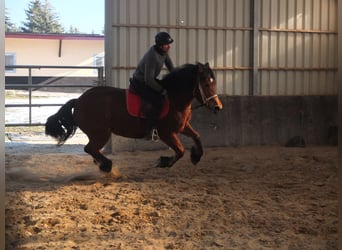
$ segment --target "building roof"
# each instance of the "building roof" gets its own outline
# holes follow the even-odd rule
[[[104,40],[104,35],[81,34],[50,34],[32,33],[12,32],[6,32],[5,34],[5,38],[9,38],[30,39],[41,39],[60,40]]]

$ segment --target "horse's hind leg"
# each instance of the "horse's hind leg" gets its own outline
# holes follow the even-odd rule
[[[84,147],[84,151],[89,154],[94,158],[94,161],[98,162],[100,170],[106,172],[110,172],[112,168],[112,161],[107,158],[102,154],[100,150],[104,147],[108,140],[110,136],[110,132],[108,133],[102,132],[104,133],[98,132],[97,132],[90,134],[88,132],[89,143]]]

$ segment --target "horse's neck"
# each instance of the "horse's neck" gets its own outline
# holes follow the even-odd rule
[[[194,99],[193,97],[189,98],[190,97],[184,98],[183,95],[177,94],[169,97],[170,107],[175,109],[176,111],[180,112],[184,112],[191,108],[192,100]],[[186,96],[185,94],[184,96]]]
[[[187,69],[182,69],[182,73],[178,72],[171,72],[169,76],[171,76],[164,79],[164,86],[167,90],[169,94],[170,106],[174,106],[177,111],[180,112],[184,111],[190,108],[191,110],[191,104],[194,97],[193,93],[194,85],[198,80],[192,67],[185,68]],[[172,77],[172,74],[179,74],[178,77]],[[183,77],[179,76],[182,75]]]

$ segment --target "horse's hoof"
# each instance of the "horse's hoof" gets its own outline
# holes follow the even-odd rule
[[[112,168],[112,162],[109,162],[105,163],[101,163],[99,167],[101,171],[108,173],[111,172]]]
[[[195,156],[191,156],[191,161],[193,165],[195,165],[199,162],[201,157]]]
[[[172,166],[172,164],[171,163],[173,158],[171,157],[163,156],[162,155],[156,163],[155,163],[153,167],[158,168],[168,168]]]
[[[196,165],[200,160],[202,156],[202,154],[199,154],[196,149],[197,148],[192,147],[191,150],[191,161],[193,165]]]
[[[100,167],[99,167],[101,171],[108,173],[110,173],[112,169],[112,167],[110,166],[104,166],[100,165]]]

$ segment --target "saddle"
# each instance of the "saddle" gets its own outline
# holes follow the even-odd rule
[[[146,118],[146,114],[152,109],[152,106],[142,100],[141,96],[128,89],[126,91],[126,105],[128,113],[132,116],[142,118]],[[168,114],[169,108],[169,102],[167,98],[165,98],[165,99],[162,111],[159,118],[163,118],[164,117]]]

